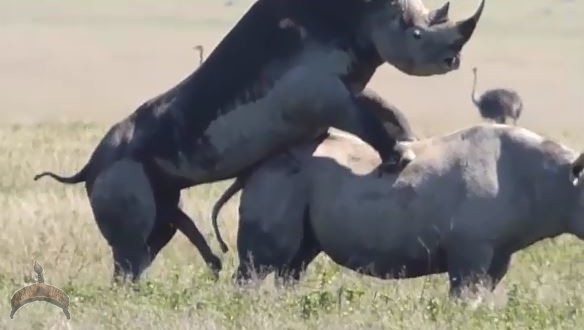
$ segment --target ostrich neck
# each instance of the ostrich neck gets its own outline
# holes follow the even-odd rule
[[[476,105],[478,106],[479,101],[478,98],[477,92],[476,92],[477,76],[476,72],[474,73],[473,82],[471,96],[472,102]]]

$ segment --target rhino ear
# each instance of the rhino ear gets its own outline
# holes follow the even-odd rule
[[[448,21],[449,17],[448,18],[449,6],[449,2],[446,2],[442,7],[431,11],[428,15],[428,19],[429,25],[433,25],[443,23]]]
[[[572,164],[570,174],[570,178],[573,185],[576,186],[581,182],[582,178],[584,175],[584,153],[582,153]]]

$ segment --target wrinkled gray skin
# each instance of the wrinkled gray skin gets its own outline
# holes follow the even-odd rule
[[[310,231],[302,225],[307,203],[305,190],[300,173],[306,165],[306,158],[325,155],[346,166],[350,166],[356,172],[369,170],[380,164],[380,159],[371,147],[353,136],[338,130],[330,129],[328,133],[316,140],[295,146],[286,153],[280,153],[262,162],[244,177],[238,177],[219,198],[213,208],[212,220],[217,238],[224,252],[228,251],[217,227],[216,219],[221,207],[234,194],[242,190],[240,201],[237,238],[237,248],[239,264],[232,278],[237,285],[243,285],[253,279],[262,279],[272,271],[276,271],[275,281],[278,285],[291,279],[298,280],[301,272],[304,268],[303,263],[307,263],[320,252],[310,235]]]
[[[107,160],[114,153],[124,153],[125,146],[119,139],[135,129],[137,119],[131,117],[113,126],[101,143],[112,147],[93,154],[93,168],[86,165],[87,169],[69,178],[56,175],[50,172],[43,172],[34,177],[35,181],[44,176],[49,176],[62,183],[72,184],[85,180],[86,188],[98,227],[112,248],[114,271],[113,278],[118,284],[130,276],[136,282],[142,273],[151,263],[176,232],[181,231],[197,249],[216,278],[222,266],[220,259],[214,254],[205,239],[192,220],[182,211],[179,191],[168,189],[168,185],[159,184],[152,188],[155,178],[150,178],[143,165],[132,160],[130,154],[115,162]],[[203,61],[204,48],[201,44],[193,47],[199,54],[199,66]],[[114,207],[121,204],[126,204],[122,209]],[[150,125],[157,125],[151,121]],[[133,143],[139,144],[140,140]]]
[[[471,37],[484,7],[484,0],[473,16],[455,23],[448,19],[448,5],[429,12],[419,0],[297,0],[293,1],[257,0],[196,70],[172,88],[142,104],[135,112],[112,127],[97,146],[86,165],[76,174],[66,179],[48,172],[37,176],[49,175],[63,183],[84,183],[98,227],[112,248],[115,264],[115,274],[130,275],[135,282],[178,229],[188,225],[189,239],[200,235],[189,217],[179,208],[180,192],[185,188],[235,177],[264,158],[304,139],[317,136],[332,126],[358,135],[377,151],[384,164],[400,167],[414,157],[399,147],[373,114],[355,104],[355,96],[363,90],[378,67],[387,62],[408,75],[425,76],[445,74],[459,68],[461,49]],[[215,273],[221,268],[221,262],[209,251],[202,255]],[[133,187],[119,188],[129,174],[140,183]]]
[[[187,150],[180,150],[175,161],[156,156],[156,163],[173,176],[185,178],[194,183],[210,182],[229,178],[268,155],[304,138],[317,135],[330,126],[345,130],[360,137],[380,153],[384,166],[401,166],[413,158],[412,153],[396,145],[371,116],[354,104],[354,95],[363,89],[378,66],[385,61],[408,75],[423,76],[443,74],[458,69],[460,62],[460,51],[472,34],[484,7],[484,0],[471,18],[455,23],[448,19],[448,4],[434,11],[428,11],[420,0],[387,1],[344,0],[334,9],[317,4],[314,10],[339,11],[339,16],[344,18],[344,9],[353,8],[359,11],[350,13],[352,41],[332,39],[333,46],[323,43],[321,33],[330,33],[317,30],[311,32],[312,21],[304,22],[302,17],[283,18],[279,23],[282,28],[297,31],[301,42],[301,50],[289,58],[266,64],[262,79],[273,85],[261,98],[252,102],[237,102],[237,108],[219,117],[208,126],[202,143],[211,146],[204,155],[195,154]],[[341,45],[347,41],[355,49],[344,50]],[[212,173],[205,163],[212,164]],[[207,62],[212,62],[213,53]],[[361,56],[371,58],[365,61]],[[329,3],[321,0],[316,3]]]
[[[333,154],[321,153],[321,157],[313,157],[310,147],[293,155],[294,163],[273,163],[273,176],[277,179],[269,186],[264,174],[264,185],[256,189],[251,179],[243,190],[240,208],[241,216],[250,219],[264,218],[262,225],[273,236],[254,241],[252,254],[274,244],[297,248],[293,253],[278,256],[278,266],[284,260],[288,265],[277,269],[290,271],[294,280],[321,250],[337,263],[361,273],[381,278],[409,278],[447,272],[450,280],[450,294],[456,297],[469,288],[472,292],[481,284],[493,290],[506,273],[513,254],[541,240],[567,233],[584,239],[584,188],[581,183],[584,155],[523,128],[496,124],[481,124],[446,135],[409,143],[418,156],[401,173],[379,177],[373,174],[375,163],[358,169]],[[282,180],[297,184],[286,192],[278,191]],[[364,158],[372,155],[371,149],[362,148]],[[294,172],[291,167],[300,161],[302,170]],[[262,199],[247,199],[245,193]]]
[[[381,121],[386,131],[396,137],[397,141],[414,141],[418,139],[413,131],[409,122],[401,110],[394,105],[387,102],[371,90],[366,89],[356,97],[356,101],[363,107],[367,108],[377,116]],[[217,238],[221,248],[224,253],[228,251],[228,247],[223,240],[219,231],[217,222],[217,218],[221,208],[231,197],[246,186],[246,180],[252,174],[254,183],[252,187],[259,187],[263,183],[258,183],[258,179],[264,176],[263,171],[269,177],[274,176],[272,164],[279,164],[281,158],[288,159],[286,153],[295,151],[286,151],[281,154],[276,155],[263,161],[247,171],[244,175],[238,176],[216,201],[212,209],[211,220]],[[313,141],[307,143],[315,148],[326,149],[330,153],[335,152],[336,158],[343,157],[343,163],[349,162],[352,157],[356,157],[356,161],[362,162],[358,152],[350,152],[356,148],[362,148],[362,144],[360,140],[356,141],[352,139],[338,139],[338,131],[321,142],[324,137],[320,137]],[[247,250],[246,245],[239,245],[238,250],[240,258],[244,258]],[[378,160],[378,156],[374,154],[368,161],[374,163]],[[280,184],[278,191],[285,191],[289,188]],[[270,179],[265,179],[265,184],[272,186]],[[240,226],[240,228],[247,226],[247,222],[245,220]],[[303,151],[307,146],[303,145],[299,147]],[[255,265],[256,268],[262,265]],[[254,190],[254,188],[247,190]]]
[[[516,125],[518,120],[522,113],[523,109],[523,102],[517,91],[506,88],[498,88],[487,90],[479,97],[476,91],[477,77],[477,70],[476,66],[473,70],[473,84],[471,96],[471,99],[473,103],[479,110],[481,117],[501,124],[506,124],[508,118],[512,120],[513,124]]]

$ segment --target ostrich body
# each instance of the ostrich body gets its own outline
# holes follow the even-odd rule
[[[476,66],[473,70],[474,77],[471,98],[473,103],[478,107],[481,117],[502,124],[506,124],[507,118],[511,118],[513,120],[513,124],[516,125],[517,121],[520,116],[523,109],[523,103],[518,93],[512,89],[498,88],[488,90],[479,97],[478,96],[476,91],[477,75],[477,69]]]

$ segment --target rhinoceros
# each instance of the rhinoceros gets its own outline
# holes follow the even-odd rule
[[[469,18],[454,23],[448,16],[449,3],[435,10],[429,10],[418,0],[257,0],[221,41],[198,68],[175,86],[142,104],[134,113],[111,127],[94,151],[86,165],[76,174],[67,178],[46,172],[38,176],[49,175],[63,183],[85,183],[92,210],[100,231],[111,246],[114,260],[114,275],[128,275],[136,282],[159,251],[173,236],[177,229],[187,228],[188,237],[199,246],[205,260],[216,274],[222,263],[196,236],[200,236],[191,220],[178,206],[181,189],[235,177],[271,154],[311,136],[317,136],[332,126],[355,134],[372,146],[383,161],[382,171],[399,171],[414,155],[401,148],[373,114],[355,103],[355,95],[364,89],[379,65],[389,63],[403,73],[414,76],[442,75],[460,68],[460,51],[472,36],[484,8],[484,0]]]
[[[372,111],[381,121],[385,129],[400,142],[414,141],[418,140],[407,118],[401,110],[393,104],[386,101],[371,89],[366,89],[356,97],[356,102]],[[362,140],[349,139],[339,130],[332,129],[321,136],[308,142],[311,146],[320,148],[319,153],[325,152],[330,157],[334,152],[334,158],[346,164],[350,161],[362,163],[362,162],[377,163],[379,158],[377,154],[370,155],[368,159],[363,159],[362,146]],[[276,155],[257,164],[236,178],[219,197],[212,208],[211,219],[213,228],[221,249],[224,253],[229,250],[221,235],[218,227],[217,218],[222,207],[229,199],[243,188],[249,176],[254,176],[254,192],[258,186],[258,178],[264,173],[270,176],[279,173],[271,170],[271,163],[280,163],[280,157],[284,161],[295,161],[286,155],[282,156]],[[247,249],[245,245],[238,245],[239,258],[245,258]],[[269,187],[273,186],[271,179],[262,179]],[[288,190],[282,184],[275,193]],[[275,199],[270,196],[270,200]],[[286,198],[276,198],[282,200]],[[261,197],[253,197],[253,199]]]
[[[290,275],[295,281],[316,255],[323,252],[338,264],[364,274],[386,279],[409,278],[448,272],[451,296],[457,297],[466,289],[475,289],[481,284],[493,290],[506,273],[513,254],[541,240],[567,233],[584,239],[584,188],[580,183],[583,176],[584,155],[527,129],[499,124],[481,124],[443,135],[409,142],[417,157],[399,173],[376,176],[372,171],[380,160],[369,146],[350,134],[336,139],[348,145],[355,145],[359,140],[361,147],[347,150],[356,161],[351,163],[346,155],[332,152],[313,143],[299,146],[279,159],[273,158],[245,180],[240,203],[240,227],[237,243],[246,242],[247,253],[251,255],[255,269],[276,269],[279,274]],[[235,280],[249,279],[246,273],[253,269],[247,259],[240,260],[240,266],[234,276]],[[267,273],[256,272],[260,279]]]

